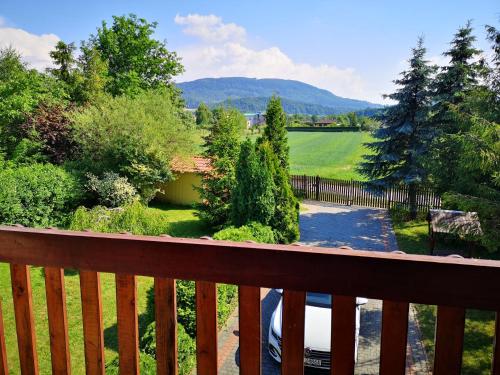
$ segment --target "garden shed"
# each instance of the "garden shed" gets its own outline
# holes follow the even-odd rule
[[[197,189],[201,184],[202,176],[211,170],[210,159],[198,156],[186,159],[176,158],[172,161],[171,168],[175,176],[175,180],[165,183],[159,185],[160,190],[155,197],[157,201],[181,205],[191,205],[200,202],[200,196]]]

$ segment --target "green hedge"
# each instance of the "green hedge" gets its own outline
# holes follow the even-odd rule
[[[33,164],[33,165],[8,168],[0,170],[0,223],[7,224],[21,224],[27,226],[40,226],[40,227],[65,225],[70,214],[81,197],[81,188],[76,178],[62,168],[49,164]]]
[[[248,224],[240,227],[230,226],[214,234],[213,238],[217,240],[227,240],[232,241],[241,242],[249,240],[254,241],[260,243],[276,243],[276,239],[273,231],[271,227],[262,225],[262,224],[256,222],[252,222]]]

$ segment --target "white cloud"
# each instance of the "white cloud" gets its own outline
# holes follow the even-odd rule
[[[215,43],[219,43],[229,41],[233,41],[244,42],[246,35],[246,30],[242,27],[233,23],[223,23],[220,17],[213,15],[188,14],[187,16],[176,15],[174,19],[176,24],[184,26],[183,31],[185,34],[199,38],[206,42]]]
[[[5,20],[0,17],[0,48],[11,47],[15,48],[22,56],[25,61],[29,63],[31,67],[41,70],[52,65],[49,53],[60,39],[56,34],[46,34],[38,35],[30,33],[22,29],[9,27],[5,27]]]
[[[213,15],[207,15],[190,14],[185,17],[179,15],[175,16],[175,22],[183,27],[183,32],[199,39],[195,44],[179,49],[179,53],[182,58],[186,69],[179,81],[187,81],[200,78],[215,77],[238,76],[256,78],[277,78],[298,80],[330,91],[339,96],[382,102],[381,95],[377,92],[371,93],[367,91],[365,83],[361,76],[352,68],[342,68],[329,64],[313,64],[295,61],[283,52],[280,48],[275,46],[262,49],[251,48],[244,38],[246,33],[243,27],[233,24],[224,24],[221,18]],[[228,31],[229,29],[238,31]]]

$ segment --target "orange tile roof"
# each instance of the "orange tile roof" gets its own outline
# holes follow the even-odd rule
[[[195,156],[190,158],[184,158],[176,157],[172,159],[171,166],[172,171],[176,172],[187,173],[206,173],[212,170],[210,159],[203,157],[199,156]]]

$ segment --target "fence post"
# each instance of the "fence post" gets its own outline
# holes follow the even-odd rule
[[[320,189],[320,178],[317,174],[316,179],[316,185],[315,183],[316,191],[316,200],[319,201]]]
[[[303,189],[303,198],[307,199],[308,198],[307,195],[307,178],[305,174],[304,173],[302,181]]]

